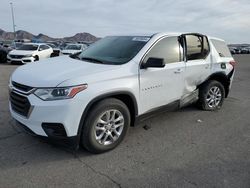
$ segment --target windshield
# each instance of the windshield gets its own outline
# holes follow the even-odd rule
[[[38,46],[39,45],[31,44],[24,44],[26,45],[22,45],[17,49],[20,50],[24,50],[33,51],[37,50]]]
[[[70,50],[81,50],[81,45],[77,45],[71,44],[73,45],[67,45],[65,48],[65,49]]]
[[[83,60],[93,59],[103,63],[106,64],[122,64],[127,62],[131,60],[142,48],[147,42],[150,38],[151,37],[139,36],[141,37],[127,36],[110,36],[102,39],[92,45],[80,54],[78,57]]]

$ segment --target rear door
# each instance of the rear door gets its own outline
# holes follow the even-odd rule
[[[198,85],[205,81],[207,79],[211,72],[211,56],[210,49],[207,37],[205,35],[195,34],[184,34],[186,35],[182,35],[183,43],[185,50],[185,61],[186,65],[185,76],[185,87],[184,94],[188,94],[196,89]]]

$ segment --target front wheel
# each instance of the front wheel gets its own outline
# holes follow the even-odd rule
[[[219,82],[215,80],[209,80],[200,87],[198,104],[201,109],[205,110],[212,111],[220,109],[223,103],[225,96],[225,89],[223,85]]]
[[[97,103],[90,111],[88,115],[83,128],[81,142],[84,147],[89,151],[93,153],[102,153],[110,150],[115,148],[124,138],[129,128],[131,119],[129,110],[127,106],[121,101],[117,99],[113,98],[108,98],[110,99],[105,99]]]
[[[34,61],[39,61],[39,56],[37,55],[35,56],[34,57]]]

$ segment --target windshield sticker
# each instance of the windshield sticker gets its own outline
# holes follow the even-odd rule
[[[148,42],[150,38],[151,37],[133,37],[132,41],[137,41],[144,42]]]

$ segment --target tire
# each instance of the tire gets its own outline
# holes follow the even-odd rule
[[[202,110],[213,111],[220,109],[224,101],[225,97],[225,89],[223,85],[219,82],[215,80],[209,80],[200,87],[199,92],[199,96],[198,105]]]
[[[39,61],[39,56],[36,55],[34,58],[36,59],[33,61]]]
[[[121,101],[117,99],[113,98],[109,98],[103,100],[99,102],[91,108],[89,114],[88,112],[87,118],[83,127],[81,138],[81,143],[89,152],[97,154],[98,153],[102,153],[113,149],[119,145],[124,138],[128,131],[130,124],[131,119],[129,110],[127,106]],[[119,126],[116,129],[115,126]]]
[[[56,54],[55,53],[51,53],[50,58],[55,57],[56,57]]]

